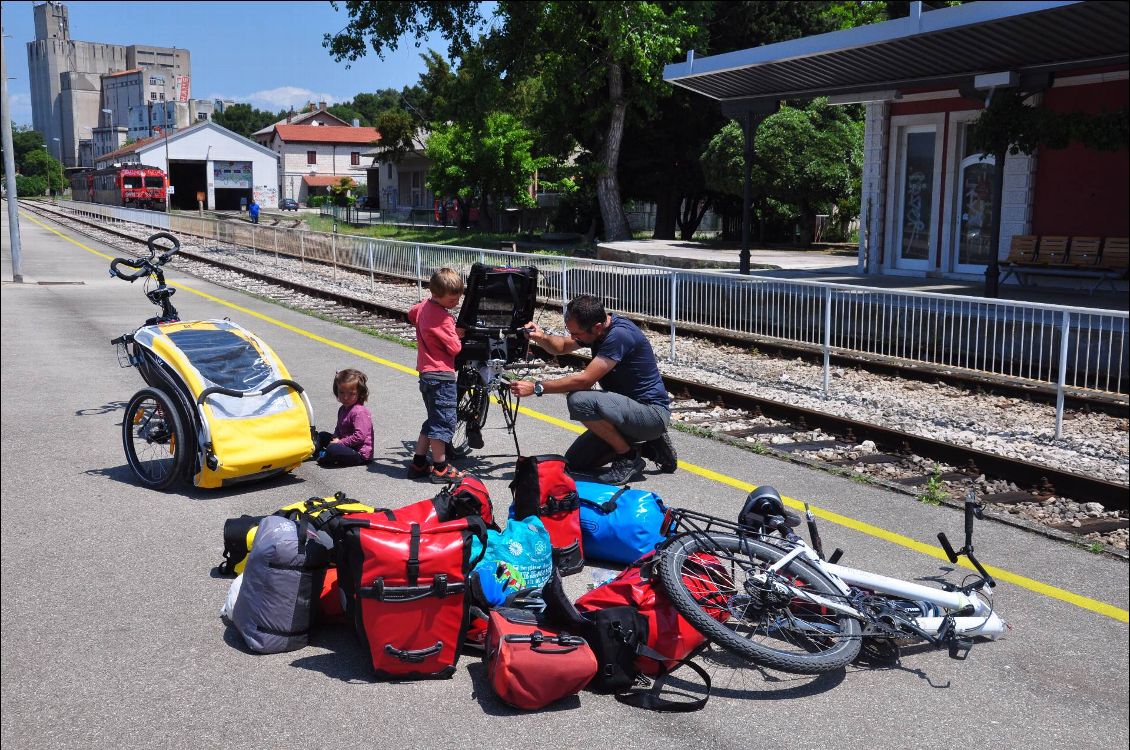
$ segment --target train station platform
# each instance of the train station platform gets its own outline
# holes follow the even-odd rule
[[[261,747],[481,748],[615,745],[619,750],[771,747],[840,748],[964,746],[1028,748],[1036,735],[1049,746],[1121,749],[1128,741],[1127,563],[990,521],[977,525],[977,554],[997,575],[996,609],[1013,627],[1003,640],[977,645],[964,662],[940,652],[908,648],[897,665],[853,665],[843,672],[811,677],[707,664],[715,683],[706,709],[690,714],[649,713],[590,692],[534,715],[517,714],[492,697],[480,659],[465,654],[453,679],[403,684],[373,683],[367,655],[344,626],[326,626],[304,650],[269,656],[251,655],[217,617],[230,583],[210,572],[221,559],[223,520],[338,491],[391,508],[434,495],[436,486],[406,479],[405,470],[423,413],[415,380],[415,350],[188,276],[172,265],[169,275],[183,319],[230,318],[264,338],[308,392],[320,427],[332,428],[337,406],[330,389],[335,371],[352,366],[368,373],[376,433],[376,459],[368,466],[334,470],[303,463],[291,476],[219,491],[181,486],[161,493],[137,485],[121,451],[123,405],[143,384],[136,370],[120,368],[110,341],[154,313],[141,288],[107,276],[108,261],[120,251],[25,213],[21,215],[24,284],[13,284],[4,212],[0,360],[2,533],[3,747],[217,748],[252,742]],[[825,546],[845,549],[843,564],[914,580],[961,580],[967,572],[942,561],[934,534],[960,535],[960,512],[678,431],[672,434],[682,463],[675,475],[648,473],[636,486],[657,492],[668,504],[733,518],[751,487],[765,483],[818,509]],[[523,453],[562,453],[576,434],[560,395],[524,400],[516,428]],[[505,517],[515,449],[495,407],[485,434],[486,446],[460,466],[484,478],[500,517]],[[588,569],[565,580],[573,597],[610,572]]]
[[[977,297],[984,296],[984,281],[912,276],[867,274],[859,271],[856,254],[843,254],[820,250],[769,248],[753,246],[751,250],[751,274],[773,278],[794,279],[861,286]],[[603,243],[598,246],[598,258],[606,260],[737,273],[740,249],[697,242],[645,239]],[[1108,288],[1088,294],[1087,289],[1094,285],[1095,279],[1060,279],[1065,284],[1085,285],[1078,288],[1054,285],[1046,278],[1041,278],[1035,284],[1023,286],[1009,282],[1001,286],[1000,299],[1112,310],[1130,311],[1130,297],[1125,280],[1115,283],[1117,292]]]

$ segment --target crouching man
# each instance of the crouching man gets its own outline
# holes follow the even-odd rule
[[[582,372],[549,381],[515,381],[510,385],[513,395],[524,397],[555,393],[566,393],[570,418],[586,426],[586,431],[576,439],[565,455],[570,471],[593,476],[599,481],[610,484],[625,484],[644,468],[644,457],[651,459],[664,473],[673,473],[677,466],[677,456],[668,434],[670,415],[669,396],[661,379],[652,347],[638,327],[624,317],[607,313],[601,300],[591,295],[579,295],[567,305],[565,320],[568,337],[546,334],[537,324],[531,323],[526,329],[529,339],[553,355],[570,353],[587,346],[592,352],[592,361]],[[590,390],[598,381],[603,390]]]

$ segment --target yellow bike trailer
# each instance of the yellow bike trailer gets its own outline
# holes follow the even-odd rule
[[[247,330],[228,319],[148,324],[132,333],[130,364],[138,366],[145,381],[152,387],[136,395],[150,404],[149,411],[143,406],[127,408],[126,449],[131,466],[146,485],[162,487],[190,473],[197,487],[214,488],[291,471],[314,452],[312,407],[301,386],[292,379],[284,364],[267,344]],[[176,459],[167,482],[147,482],[147,468],[135,445],[159,442]],[[195,451],[175,450],[178,439]]]

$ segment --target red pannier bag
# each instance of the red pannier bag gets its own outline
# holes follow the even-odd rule
[[[481,480],[476,477],[468,475],[458,481],[445,487],[432,498],[419,501],[391,511],[392,517],[401,521],[417,522],[424,526],[471,516],[480,516],[489,528],[498,530],[493,515],[493,509],[488,490]]]
[[[575,480],[565,472],[565,459],[559,455],[542,455],[538,456],[520,456],[517,460],[514,478],[510,485],[513,496],[511,517],[519,520],[537,514],[549,533],[552,546],[554,565],[562,575],[569,575],[583,570],[584,562],[578,498]]]
[[[653,676],[672,670],[693,651],[705,643],[706,638],[678,613],[659,583],[655,553],[649,553],[609,581],[582,595],[575,602],[576,609],[583,613],[625,605],[634,607],[649,621],[647,646],[670,660],[659,663],[650,658],[638,657],[634,664],[641,673]],[[710,555],[698,553],[686,563],[701,565],[703,574],[695,576],[685,575],[684,580],[691,592],[701,599],[720,594],[717,581],[725,584],[731,578],[717,559]],[[725,620],[729,614],[723,605],[710,612],[716,619]]]
[[[318,618],[318,623],[338,623],[344,620],[343,602],[338,581],[338,569],[331,565],[325,572],[319,599]]]
[[[538,710],[584,689],[595,675],[598,667],[595,655],[585,639],[561,633],[538,625],[534,613],[520,609],[500,608],[490,612],[486,649],[484,655],[489,681],[496,695],[506,704],[522,710]]]
[[[485,549],[486,528],[480,518],[472,517],[426,526],[413,522],[389,520],[380,513],[354,515],[343,519],[338,564],[339,583],[345,595],[346,612],[360,641],[368,647],[378,679],[423,679],[452,676],[468,623],[469,590],[465,579],[478,560],[470,560],[472,538],[478,536]]]

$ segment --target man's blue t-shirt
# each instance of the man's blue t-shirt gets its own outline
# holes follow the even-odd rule
[[[604,357],[617,363],[615,367],[598,381],[604,390],[624,395],[642,404],[657,405],[669,408],[669,396],[661,379],[652,347],[640,329],[628,319],[612,314],[610,327],[603,338],[595,342],[591,347],[594,357]]]

